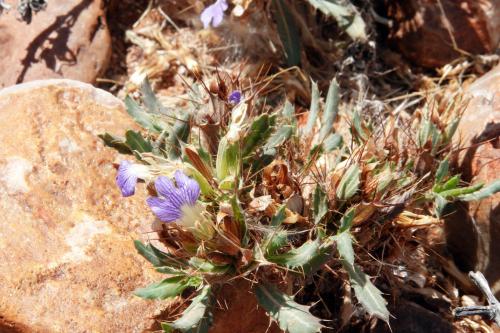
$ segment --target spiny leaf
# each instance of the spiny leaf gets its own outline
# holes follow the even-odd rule
[[[182,268],[186,262],[181,259],[171,256],[168,254],[161,251],[155,247],[151,244],[146,245],[138,240],[134,240],[134,245],[139,254],[147,260],[156,267],[169,266],[178,268]]]
[[[141,85],[141,92],[143,96],[143,102],[149,112],[155,114],[159,114],[163,108],[163,107],[157,98],[152,88],[148,79],[146,78]]]
[[[449,142],[451,140],[455,133],[458,127],[460,120],[460,118],[455,118],[450,122],[446,128],[445,132],[445,136],[446,142]]]
[[[235,221],[238,223],[243,246],[246,246],[248,242],[247,227],[242,209],[238,199],[235,195],[231,199],[231,205]]]
[[[280,226],[285,219],[286,217],[286,206],[284,205],[282,206],[281,206],[276,215],[273,216],[271,220],[271,226],[276,227]]]
[[[441,161],[436,172],[436,175],[435,184],[440,184],[448,174],[449,166],[449,164],[448,159],[443,159],[445,160]]]
[[[351,285],[354,289],[356,297],[370,316],[374,316],[387,322],[389,321],[389,312],[386,306],[387,303],[379,289],[376,288],[365,273],[356,265],[351,265],[343,261],[343,265],[349,276]]]
[[[185,289],[191,286],[195,287],[199,285],[203,281],[199,278],[195,277],[177,276],[165,279],[161,282],[152,284],[144,288],[139,289],[134,292],[135,295],[146,299],[162,299],[171,298],[181,294]]]
[[[347,231],[351,228],[353,220],[354,220],[355,212],[356,211],[355,207],[352,207],[345,213],[341,220],[341,224],[339,229],[339,233],[341,233],[345,231]]]
[[[306,274],[310,273],[318,268],[331,257],[330,247],[321,247],[319,238],[313,241],[308,241],[299,247],[282,254],[269,255],[267,259],[271,262],[293,269],[297,269],[299,268]]]
[[[287,65],[291,67],[299,65],[301,58],[300,54],[301,48],[300,37],[299,32],[293,17],[289,11],[283,0],[273,0],[273,6],[275,10],[275,18],[277,23],[278,33],[283,44],[286,57]]]
[[[451,190],[457,188],[458,184],[459,186],[460,179],[460,175],[455,175],[446,182],[446,183],[439,187],[439,191],[435,191],[438,192],[439,194],[439,192]]]
[[[209,309],[211,305],[211,290],[210,286],[205,286],[201,291],[199,295],[194,298],[188,308],[185,310],[180,318],[173,322],[165,322],[161,323],[162,329],[166,332],[171,332],[175,329],[185,333],[207,333],[212,323],[212,314]]]
[[[103,133],[105,134],[100,134],[98,135],[106,146],[116,149],[119,153],[124,154],[132,154],[132,151],[123,138],[116,137],[108,133]]]
[[[289,125],[285,125],[281,127],[274,133],[273,133],[266,143],[264,147],[264,150],[266,150],[274,148],[281,146],[284,142],[290,138],[293,132],[293,126]]]
[[[276,116],[270,116],[267,114],[263,114],[255,119],[250,128],[248,134],[244,139],[243,152],[243,157],[246,157],[254,153],[256,148],[263,144],[268,139],[272,132],[272,128],[271,128],[274,124]]]
[[[209,273],[218,274],[225,273],[229,269],[229,265],[221,265],[223,266],[213,264],[207,260],[202,259],[198,257],[192,257],[189,261],[189,265],[194,268],[198,271]]]
[[[295,129],[296,125],[296,120],[295,113],[295,109],[293,104],[287,100],[286,99],[282,112],[282,114],[290,125],[292,125]]]
[[[267,255],[272,255],[276,254],[276,252],[288,243],[288,232],[285,230],[277,230],[269,234],[264,241],[263,244],[265,244],[264,248],[266,256]]]
[[[439,194],[436,194],[434,198],[434,205],[435,215],[439,218],[441,217],[448,203],[448,202],[444,197]]]
[[[337,247],[344,269],[348,272],[351,284],[355,291],[355,295],[366,311],[370,314],[387,322],[389,318],[389,313],[386,306],[387,303],[382,296],[380,291],[375,287],[369,279],[354,262],[354,252],[352,244],[352,236],[348,230],[335,235],[335,239],[337,243]]]
[[[318,318],[314,317],[309,311],[309,307],[304,305],[299,304],[293,301],[293,298],[283,293],[273,286],[263,284],[259,284],[255,290],[258,302],[265,309],[269,316],[275,320],[281,329],[289,333],[315,333],[319,332],[323,326]]]
[[[159,133],[164,129],[157,124],[153,119],[151,115],[147,113],[140,107],[138,103],[133,100],[130,96],[126,96],[125,101],[126,109],[130,116],[140,125],[144,128],[154,132]]]
[[[328,153],[342,146],[343,141],[343,137],[339,134],[335,133],[331,133],[323,142],[322,146],[324,153]]]
[[[438,193],[443,197],[446,198],[455,198],[460,196],[464,196],[464,195],[473,193],[481,189],[484,185],[485,184],[478,184],[467,187],[459,188],[458,188],[447,190]]]
[[[355,40],[359,39],[363,41],[367,39],[366,32],[366,24],[357,10],[349,1],[329,0],[307,0],[311,5],[322,12],[327,16],[333,16],[341,28],[343,28],[350,37]]]
[[[304,129],[304,134],[308,134],[311,133],[312,129],[313,129],[317,119],[319,111],[320,95],[317,83],[311,80],[311,101],[310,108],[306,125]]]
[[[317,186],[314,193],[313,200],[313,205],[314,223],[317,224],[320,222],[323,217],[327,214],[328,210],[328,200],[326,195],[322,189],[318,186]]]
[[[131,149],[136,151],[140,153],[146,152],[150,152],[154,149],[150,141],[145,140],[141,134],[132,130],[128,130],[126,133],[126,143]]]
[[[189,136],[190,130],[190,117],[191,117],[189,113],[185,113],[180,116],[175,122],[173,127],[170,130],[167,140],[169,147],[169,159],[175,160],[180,157],[182,152],[181,147],[181,143],[186,143]]]
[[[481,200],[486,198],[498,192],[500,192],[500,179],[498,179],[486,187],[478,191],[468,194],[461,195],[456,198],[463,201],[468,201]]]
[[[344,174],[338,186],[336,193],[337,197],[341,200],[347,200],[351,198],[351,197],[355,195],[359,188],[360,180],[360,172],[359,168],[357,164],[352,164],[347,170]]]
[[[340,98],[339,93],[339,86],[335,78],[331,82],[327,95],[325,107],[323,114],[321,127],[319,135],[319,140],[322,141],[332,132],[335,119],[338,113],[338,106]]]

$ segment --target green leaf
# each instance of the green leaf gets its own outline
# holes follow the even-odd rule
[[[334,133],[332,133],[323,141],[322,146],[324,153],[328,153],[336,149],[340,148],[343,142],[343,138],[340,134]]]
[[[429,119],[425,119],[421,122],[421,126],[418,135],[417,139],[417,143],[419,147],[423,147],[427,142],[429,138],[431,132],[432,124]]]
[[[274,148],[281,146],[284,142],[290,138],[293,132],[293,126],[289,125],[285,125],[281,127],[276,131],[276,132],[272,134],[266,143],[264,147],[264,150],[266,150]]]
[[[339,233],[341,233],[350,229],[352,225],[352,221],[354,220],[355,212],[355,208],[350,208],[344,215],[341,220],[341,225],[339,229]]]
[[[274,227],[276,227],[280,226],[285,219],[286,217],[286,206],[284,205],[282,206],[281,206],[277,213],[277,214],[272,217],[270,225]]]
[[[140,133],[132,130],[128,130],[126,133],[126,143],[131,149],[136,151],[140,153],[146,152],[150,152],[154,149],[150,141],[146,141]]]
[[[182,154],[181,143],[187,142],[190,132],[190,119],[191,117],[189,113],[184,113],[175,121],[174,126],[170,129],[169,134],[167,140],[169,147],[169,159],[175,160],[179,158]]]
[[[451,178],[443,185],[440,187],[440,191],[438,192],[445,191],[446,191],[454,189],[459,185],[460,179],[460,175],[456,175]]]
[[[301,51],[300,34],[293,18],[287,6],[283,0],[273,0],[272,4],[275,11],[275,17],[277,24],[278,32],[285,51],[287,65],[290,67],[296,66],[300,64],[301,56]]]
[[[446,128],[445,133],[446,137],[445,138],[448,143],[451,140],[455,133],[457,129],[461,119],[459,118],[455,118],[450,122]]]
[[[475,192],[481,189],[484,185],[485,184],[478,184],[467,187],[457,188],[439,192],[440,195],[445,198],[454,198]]]
[[[311,80],[311,99],[310,110],[308,114],[308,117],[306,125],[304,129],[304,134],[310,134],[315,125],[318,115],[319,111],[320,95],[317,83]]]
[[[287,119],[287,122],[295,128],[296,126],[296,120],[295,113],[295,109],[293,104],[287,100],[286,100],[282,111],[282,115]]]
[[[436,172],[436,175],[435,184],[440,184],[448,174],[449,167],[449,163],[447,158],[440,162],[440,163]]]
[[[274,124],[276,117],[274,116],[270,116],[267,114],[263,114],[255,119],[252,124],[247,135],[244,140],[243,149],[243,157],[246,157],[254,153],[255,153],[256,148],[260,147],[269,137],[272,131],[272,127]]]
[[[498,179],[486,187],[478,191],[468,194],[461,195],[456,198],[463,201],[468,201],[481,200],[486,198],[496,193],[500,192],[500,179]]]
[[[323,114],[322,120],[322,124],[319,135],[319,140],[322,141],[333,131],[333,126],[334,122],[339,110],[338,106],[340,98],[339,91],[339,86],[335,78],[331,81],[327,95],[325,107]]]
[[[359,188],[360,180],[360,172],[359,168],[357,164],[352,164],[347,170],[343,176],[337,188],[336,193],[337,197],[341,200],[347,200],[351,198],[351,197],[355,195]]]
[[[328,200],[326,195],[320,187],[321,186],[317,186],[314,193],[313,200],[313,206],[314,224],[318,224],[321,220],[328,212]]]
[[[174,276],[170,278],[165,279],[161,282],[152,284],[144,288],[139,289],[134,292],[135,295],[145,299],[162,299],[171,298],[181,294],[186,288],[191,287],[196,287],[200,285],[202,281],[199,277]]]
[[[143,243],[138,240],[134,240],[134,245],[139,254],[156,267],[170,266],[172,267],[181,268],[185,265],[185,261],[179,259],[161,251],[155,247],[151,244],[144,245]]]
[[[334,236],[337,246],[337,250],[342,260],[345,260],[350,266],[354,265],[355,257],[354,251],[352,243],[352,237],[349,231],[344,231]]]
[[[241,206],[237,197],[233,196],[231,199],[231,205],[233,213],[234,220],[239,224],[239,228],[241,233],[242,241],[242,246],[246,246],[248,242],[247,227],[244,215]]]
[[[263,243],[264,244],[265,255],[272,255],[276,254],[277,251],[286,245],[287,245],[288,241],[288,232],[284,230],[276,230],[275,232],[269,233]]]
[[[229,176],[233,176],[237,175],[239,167],[238,154],[238,145],[229,143],[225,137],[220,140],[218,150],[216,162],[216,174],[219,181],[223,180]]]
[[[341,28],[343,28],[350,37],[355,40],[361,40],[363,41],[367,39],[366,30],[366,24],[356,8],[348,1],[341,2],[337,0],[307,0],[311,5],[322,12],[327,16],[332,16],[338,23]]]
[[[114,136],[108,133],[103,133],[105,134],[100,134],[98,135],[106,146],[116,149],[119,153],[124,154],[132,154],[132,150],[130,148],[126,143],[124,139],[117,137]]]
[[[351,265],[343,261],[343,265],[349,276],[351,285],[354,289],[356,297],[370,316],[374,316],[387,322],[389,321],[389,312],[386,306],[387,303],[379,289],[376,288],[365,273],[356,265]]]
[[[259,303],[266,311],[278,324],[281,329],[289,333],[315,333],[320,332],[323,327],[320,322],[320,320],[312,315],[309,311],[309,307],[298,303],[294,302],[293,298],[282,292],[272,285],[259,284],[255,289],[255,294]]]
[[[388,322],[389,318],[389,313],[386,306],[387,303],[382,296],[380,291],[375,287],[369,279],[354,262],[355,258],[352,243],[352,236],[348,230],[338,234],[334,237],[337,243],[337,248],[344,268],[348,273],[351,285],[354,289],[356,297],[370,315],[374,316]]]
[[[446,207],[448,203],[448,202],[444,197],[439,194],[436,194],[434,197],[434,208],[436,216],[439,218],[443,215],[444,210]]]
[[[354,128],[356,136],[355,137],[361,139],[365,141],[368,139],[367,133],[366,133],[364,128],[363,127],[363,123],[359,110],[356,109],[353,113],[352,118],[352,127]]]
[[[321,324],[319,319],[313,316],[309,311],[309,307],[294,302],[293,298],[283,293],[272,285],[259,284],[255,290],[258,302],[265,309],[269,316],[275,320],[281,329],[289,333],[315,333],[320,332],[323,327]]]
[[[140,125],[144,128],[154,132],[159,133],[164,129],[155,123],[152,116],[144,111],[130,96],[126,96],[125,101],[126,109],[130,116]]]
[[[308,241],[299,247],[282,254],[271,254],[266,257],[269,261],[292,269],[296,269],[301,268],[304,273],[307,274],[314,271],[330,258],[331,255],[329,247],[321,247],[319,237],[315,241]]]
[[[211,290],[210,286],[205,286],[199,295],[194,298],[188,308],[185,310],[180,318],[173,322],[165,322],[161,323],[162,329],[166,332],[171,332],[175,329],[182,331],[180,332],[195,333],[207,333],[212,323],[212,315],[210,311],[211,301]]]
[[[228,271],[229,267],[228,265],[221,265],[223,266],[213,264],[207,260],[202,259],[198,257],[192,257],[189,261],[189,265],[199,271],[207,273],[220,274],[224,273]]]
[[[141,92],[143,96],[143,102],[147,109],[150,113],[159,114],[160,114],[163,108],[163,107],[153,91],[149,81],[146,77],[141,86]]]

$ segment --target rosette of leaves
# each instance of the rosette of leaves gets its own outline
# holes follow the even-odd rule
[[[157,271],[169,275],[166,279],[136,291],[136,295],[150,299],[170,299],[191,291],[195,293],[190,304],[178,319],[162,324],[164,331],[207,332],[212,322],[211,310],[217,296],[217,289],[229,280],[244,276],[254,281],[254,291],[259,303],[284,331],[295,333],[318,333],[324,325],[312,315],[309,306],[299,304],[281,288],[291,276],[297,281],[317,275],[326,265],[342,271],[360,304],[368,314],[388,322],[389,314],[383,294],[364,271],[368,258],[360,262],[356,257],[364,254],[358,250],[357,236],[389,223],[395,229],[402,217],[410,216],[414,209],[424,210],[432,217],[443,200],[474,200],[483,198],[499,190],[498,181],[483,188],[479,186],[461,186],[455,177],[449,177],[447,157],[451,151],[450,139],[456,128],[457,108],[451,107],[437,119],[430,111],[413,123],[410,133],[400,134],[398,121],[389,116],[386,127],[377,126],[362,115],[360,103],[350,111],[340,109],[340,91],[336,80],[332,80],[324,102],[316,85],[312,82],[311,101],[306,122],[298,122],[294,106],[288,102],[272,107],[262,104],[262,96],[243,90],[243,98],[236,103],[229,100],[230,90],[241,89],[237,82],[226,83],[218,79],[216,88],[204,90],[195,85],[190,87],[192,104],[189,109],[175,110],[165,108],[155,96],[147,80],[142,87],[142,104],[127,96],[125,103],[129,113],[142,128],[142,132],[128,131],[123,139],[106,133],[101,136],[105,143],[122,153],[134,155],[140,163],[155,168],[183,165],[200,185],[204,205],[212,232],[203,234],[192,232],[175,223],[163,224],[158,232],[163,248],[135,241],[138,252],[152,264]]]

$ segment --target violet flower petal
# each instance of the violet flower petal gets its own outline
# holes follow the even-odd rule
[[[146,201],[149,206],[153,212],[161,221],[166,222],[172,222],[181,218],[181,212],[180,208],[176,207],[171,204],[169,200],[156,197],[149,197]]]
[[[224,12],[228,7],[227,0],[217,0],[216,2],[209,6],[205,8],[203,12],[201,13],[200,18],[203,23],[205,29],[209,27],[211,23],[213,27],[217,27],[222,23]]]
[[[240,103],[242,96],[241,92],[237,90],[231,92],[228,98],[228,101],[233,104],[237,104]]]
[[[123,197],[132,196],[135,192],[135,187],[137,183],[138,179],[138,175],[135,171],[134,164],[128,161],[124,160],[120,164],[116,178],[116,182],[121,191]]]
[[[176,171],[175,176],[177,188],[169,178],[162,176],[158,177],[155,182],[155,186],[158,193],[161,197],[151,197],[146,200],[155,215],[163,222],[171,222],[180,219],[182,216],[182,206],[194,206],[200,195],[200,188],[198,183],[180,171]]]

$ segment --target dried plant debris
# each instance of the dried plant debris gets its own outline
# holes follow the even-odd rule
[[[478,200],[499,191],[498,181],[491,184],[465,184],[454,171],[453,156],[459,147],[453,146],[452,141],[463,107],[458,98],[445,101],[432,96],[411,116],[388,113],[384,122],[375,121],[365,113],[363,99],[351,105],[341,103],[341,90],[336,80],[332,80],[324,100],[313,82],[309,110],[297,107],[286,100],[266,103],[265,91],[257,86],[246,89],[239,77],[220,71],[208,82],[198,80],[185,88],[189,96],[184,107],[170,108],[153,94],[150,82],[144,81],[137,92],[126,98],[128,112],[144,130],[139,132],[128,131],[123,138],[106,133],[101,136],[106,145],[130,156],[119,165],[117,183],[125,197],[133,195],[137,182],[145,182],[150,196],[147,201],[157,219],[158,244],[136,242],[137,249],[158,271],[167,274],[168,278],[137,291],[136,295],[150,299],[171,299],[190,290],[196,294],[180,318],[162,324],[165,331],[177,330],[207,332],[212,318],[211,311],[218,287],[233,279],[244,278],[250,280],[260,305],[279,326],[288,332],[316,332],[367,323],[366,318],[376,318],[382,322],[389,322],[393,297],[413,295],[429,306],[444,309],[442,315],[450,317],[449,306],[458,302],[457,294],[443,266],[447,259],[434,253],[440,253],[442,217],[449,202],[460,200]],[[441,297],[437,299],[428,293],[438,287]],[[333,297],[339,301],[325,301],[325,297]],[[291,294],[301,290],[295,299]]]

